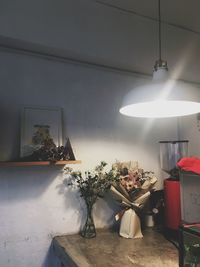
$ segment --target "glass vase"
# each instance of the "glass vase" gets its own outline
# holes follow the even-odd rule
[[[95,225],[93,219],[92,212],[93,204],[95,203],[87,203],[86,201],[87,212],[87,216],[85,224],[81,232],[81,236],[85,237],[86,238],[94,238],[96,236],[96,232]]]

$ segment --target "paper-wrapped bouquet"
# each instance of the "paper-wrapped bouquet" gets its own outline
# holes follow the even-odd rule
[[[148,199],[150,195],[151,191],[155,190],[155,184],[157,181],[157,179],[152,171],[145,171],[141,168],[139,168],[138,162],[134,161],[130,161],[126,162],[116,162],[112,167],[120,173],[120,177],[119,181],[112,185],[110,189],[112,195],[116,201],[120,203],[124,207],[121,213],[116,215],[117,220],[121,217],[120,231],[120,235],[127,238],[133,238],[142,237],[140,220],[138,216],[138,212],[142,209],[145,203]]]

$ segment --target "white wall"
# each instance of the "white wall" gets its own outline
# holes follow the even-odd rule
[[[102,69],[93,68],[47,60],[41,58],[6,52],[0,50],[0,67],[0,160],[13,160],[19,156],[20,140],[20,113],[22,105],[32,105],[56,107],[63,107],[65,135],[69,136],[77,159],[82,159],[82,165],[73,167],[83,169],[91,169],[103,159],[110,164],[116,160],[137,160],[147,170],[154,170],[159,179],[158,188],[162,187],[163,174],[161,174],[159,164],[159,140],[177,139],[177,119],[154,120],[125,118],[118,112],[123,95],[139,83],[144,82],[137,77],[117,72],[109,72]],[[142,71],[144,66],[148,66],[149,73],[156,58],[156,50],[154,46],[157,39],[155,23],[138,17],[132,16],[104,7],[92,1],[26,1],[22,0],[12,4],[8,1],[1,0],[0,21],[0,36],[13,38],[51,47],[63,52],[65,56],[117,66],[131,68],[130,58],[135,70]],[[50,248],[52,237],[58,234],[78,232],[83,224],[85,216],[84,206],[78,197],[77,193],[63,186],[62,179],[63,175],[62,168],[56,167],[14,167],[10,168],[0,168],[0,231],[1,235],[0,250],[0,267],[58,267],[57,262]],[[100,199],[94,209],[95,222],[97,227],[103,227],[112,224],[114,215],[117,205],[107,196],[106,201]],[[168,29],[173,36],[175,31]],[[172,43],[169,51],[173,50]]]
[[[189,156],[191,156],[200,157],[200,143],[199,145],[200,139],[200,113],[198,114],[192,115],[179,118],[178,123],[178,130],[180,138],[180,139],[184,139],[189,140],[189,146],[188,144],[189,152]],[[191,90],[191,92],[196,98],[196,99],[200,101],[200,89],[196,90]]]
[[[155,171],[159,178],[158,189],[162,183],[158,159],[159,151],[158,141],[177,138],[176,119],[157,120],[135,119],[124,117],[118,112],[121,102],[122,96],[135,85],[139,82],[136,78],[127,75],[47,60],[18,54],[0,52],[0,61],[3,67],[0,73],[0,121],[1,125],[0,140],[0,156],[1,160],[15,159],[19,155],[20,139],[20,110],[23,105],[56,106],[62,107],[64,112],[64,125],[66,133],[70,138],[77,159],[81,159],[83,164],[75,167],[83,169],[92,168],[101,160],[111,163],[117,160],[137,160],[146,169]],[[0,255],[0,267],[16,267],[57,266],[54,258],[48,252],[53,235],[78,232],[84,221],[84,206],[76,194],[63,187],[62,180],[62,170],[57,167],[12,167],[0,169],[0,212],[1,216],[0,225],[1,238]],[[114,202],[108,198],[108,201],[99,201],[94,211],[96,226],[101,227],[112,224],[116,206]]]

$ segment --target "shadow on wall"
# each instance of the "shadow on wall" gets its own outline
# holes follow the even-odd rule
[[[70,186],[69,184],[70,182],[70,178],[71,177],[67,176],[63,178],[62,182],[56,185],[56,189],[57,189],[59,195],[63,195],[64,197],[65,209],[68,210],[70,209],[76,213],[76,219],[78,221],[73,223],[76,224],[80,225],[81,228],[82,226],[82,222],[84,223],[86,215],[86,208],[84,200],[81,198],[79,190],[74,186]]]
[[[98,227],[114,227],[116,222],[115,221],[115,215],[122,209],[114,200],[108,191],[103,198],[99,198],[96,203],[93,210],[94,218],[96,222],[96,226]],[[100,222],[100,226],[99,225]]]
[[[48,187],[59,174],[60,172],[60,168],[55,166],[40,166],[42,167],[36,166],[38,167],[9,167],[11,168],[5,167],[6,168],[1,167],[0,172],[0,202],[9,201],[14,201],[30,199],[34,199],[41,195],[45,191],[46,191]]]
[[[1,102],[1,106],[0,113],[1,114],[0,119],[1,130],[0,135],[0,160],[13,160],[19,158],[20,154],[20,109],[13,108],[11,104],[11,106],[9,110],[7,106],[3,108],[2,106],[6,104]]]
[[[66,210],[70,210],[69,209],[73,210],[76,214],[76,222],[73,222],[80,226],[81,230],[84,225],[86,220],[86,216],[87,214],[85,202],[83,198],[80,195],[79,189],[74,186],[69,186],[70,180],[70,176],[66,176],[63,180],[64,181],[56,186],[58,193],[64,196],[65,202],[65,206]],[[114,217],[117,212],[122,209],[116,204],[117,203],[113,200],[108,191],[103,198],[98,198],[96,202],[93,207],[93,215],[96,227],[99,228],[106,227],[110,227],[114,222]]]

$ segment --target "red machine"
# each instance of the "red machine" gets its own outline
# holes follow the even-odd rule
[[[188,152],[188,140],[183,140],[179,141],[160,141],[160,156],[161,168],[171,176],[164,180],[164,190],[165,212],[165,227],[170,230],[177,230],[181,223],[181,202],[180,191],[179,172],[176,166],[176,164],[180,158],[187,156]]]
[[[164,183],[164,187],[165,207],[165,227],[166,227],[173,230],[178,230],[179,225],[180,227],[181,219],[181,212],[180,193],[180,182],[176,180],[169,179],[165,179]]]

